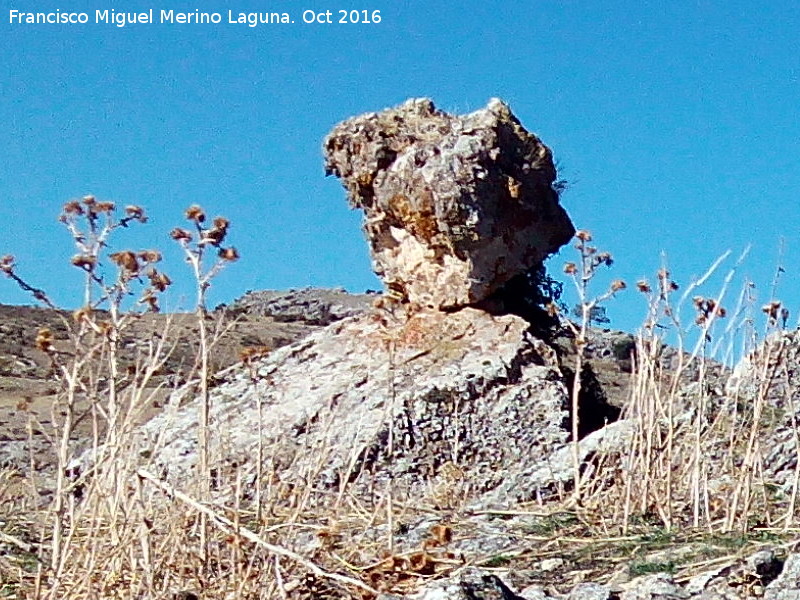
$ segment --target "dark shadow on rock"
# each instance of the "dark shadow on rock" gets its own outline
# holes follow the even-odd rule
[[[585,363],[581,371],[578,414],[579,423],[578,428],[578,438],[582,439],[591,433],[600,429],[607,424],[618,420],[622,411],[609,403],[607,397],[595,373],[590,364]],[[564,375],[564,382],[567,387],[570,399],[573,393],[575,378],[575,371],[568,366],[562,365],[561,369]],[[571,410],[566,423],[567,430],[572,432],[572,423]]]
[[[530,324],[529,330],[531,334],[549,344],[561,329],[558,317],[549,313],[545,307],[548,303],[557,301],[561,293],[560,284],[549,278],[544,269],[544,265],[540,265],[512,278],[490,296],[474,306],[493,315],[502,315],[511,314],[521,317]]]

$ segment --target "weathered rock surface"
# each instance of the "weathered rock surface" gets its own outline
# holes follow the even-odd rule
[[[496,575],[480,569],[467,568],[456,576],[431,583],[422,590],[414,594],[402,597],[392,594],[381,594],[377,600],[512,600],[528,600],[517,594]]]
[[[71,348],[65,323],[73,320],[70,313],[41,308],[0,305],[0,468],[7,467],[26,473],[31,466],[40,471],[51,467],[56,455],[52,442],[52,423],[54,395],[60,388],[47,355],[37,349],[33,342],[40,328],[45,327],[53,332],[59,350],[66,351]],[[259,294],[241,300],[242,310],[237,311],[236,320],[230,319],[221,338],[215,344],[210,367],[214,371],[227,368],[239,361],[241,352],[252,347],[279,347],[297,340],[321,328],[311,322],[326,314],[335,319],[348,307],[369,306],[369,295],[349,296],[338,290],[301,290],[297,293],[265,292],[275,298],[275,303],[268,303],[275,316],[264,316],[256,310]],[[145,419],[159,411],[160,402],[167,393],[156,388],[171,388],[191,377],[198,349],[197,318],[191,314],[144,314],[132,321],[123,335],[120,365],[124,370],[136,364],[152,336],[165,337],[172,349],[148,391],[157,402],[143,415]],[[90,419],[81,419],[76,431],[76,445],[91,439],[92,424]],[[88,409],[89,402],[80,397],[76,408],[80,412]],[[28,428],[30,418],[34,424],[30,438]]]
[[[364,229],[370,246],[374,270],[390,289],[423,306],[449,310],[481,301],[514,276],[530,269],[570,240],[575,230],[554,189],[556,171],[550,151],[536,136],[526,131],[504,102],[493,98],[485,108],[460,117],[439,111],[429,99],[414,99],[394,108],[353,118],[338,125],[324,141],[327,172],[341,178],[353,207],[365,210]]]
[[[766,587],[763,596],[765,600],[796,600],[800,598],[800,555],[796,554],[791,554],[784,563],[776,576]]]
[[[212,393],[215,460],[253,471],[259,437],[270,450],[268,470],[277,471],[284,482],[307,480],[331,490],[344,481],[379,482],[391,476],[397,493],[428,497],[441,506],[470,500],[477,505],[498,505],[535,498],[553,481],[546,473],[563,471],[561,464],[548,468],[548,458],[565,444],[566,391],[550,350],[527,332],[527,323],[516,316],[494,317],[473,308],[450,314],[427,310],[407,317],[383,312],[343,320],[273,353],[248,369],[235,370]],[[186,481],[196,461],[197,402],[176,411],[167,411],[151,420],[143,430],[160,471],[174,482]]]
[[[268,290],[249,292],[234,302],[230,309],[235,313],[239,312],[273,318],[277,322],[296,322],[316,326],[326,326],[335,321],[361,314],[370,308],[377,294],[351,294],[342,289],[304,288],[299,290],[279,291]]]

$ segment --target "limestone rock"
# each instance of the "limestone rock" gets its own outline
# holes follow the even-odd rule
[[[739,403],[749,411],[761,402],[765,407],[763,412],[770,414],[769,420],[764,419],[760,440],[764,474],[770,483],[779,487],[780,491],[788,497],[792,494],[797,470],[798,447],[796,429],[796,424],[800,418],[800,403],[796,402],[800,394],[800,331],[776,331],[769,335],[756,350],[737,364],[725,386],[725,391],[731,403]]]
[[[405,600],[527,600],[524,596],[518,595],[495,574],[475,568],[467,568],[457,575],[441,580],[430,583],[418,592],[411,595],[405,596]],[[378,600],[404,600],[401,596],[382,594],[378,596]]]
[[[575,230],[553,186],[557,175],[550,150],[534,135],[525,130],[506,104],[494,98],[485,108],[460,117],[437,110],[429,99],[412,99],[396,108],[355,117],[338,125],[325,140],[326,171],[341,178],[353,207],[365,210],[364,230],[368,239],[375,271],[389,289],[420,305],[448,310],[482,301],[511,278],[534,267],[570,240]]]
[[[283,291],[266,290],[249,292],[235,301],[231,308],[235,312],[241,312],[274,318],[277,322],[296,322],[316,326],[326,326],[336,321],[363,313],[370,307],[377,294],[350,294],[342,288],[330,289],[308,287],[303,289]]]
[[[605,586],[595,583],[587,582],[576,585],[570,592],[568,596],[568,600],[607,600],[610,596],[610,591],[607,586]]]
[[[689,597],[689,594],[679,586],[674,583],[671,575],[664,573],[656,573],[656,574],[644,576],[633,580],[626,585],[626,589],[620,596],[621,600],[681,600]]]
[[[782,572],[767,586],[763,596],[765,600],[796,600],[800,599],[800,554],[790,554],[783,566]]]
[[[269,451],[267,468],[287,484],[312,479],[319,488],[336,489],[342,481],[377,485],[391,476],[396,492],[429,499],[440,506],[469,502],[478,505],[502,505],[535,497],[552,481],[530,477],[530,470],[541,470],[551,454],[565,446],[566,391],[555,364],[549,364],[541,342],[529,336],[527,323],[516,316],[494,317],[470,307],[453,314],[427,310],[404,318],[381,311],[340,321],[266,357],[250,369],[236,369],[211,393],[214,462],[235,465],[238,472],[253,472],[259,435]],[[164,412],[142,427],[147,455],[153,456],[160,473],[176,483],[187,482],[197,458],[197,403]],[[223,488],[225,474],[219,473]]]

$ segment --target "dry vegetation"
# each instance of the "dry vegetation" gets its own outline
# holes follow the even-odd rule
[[[122,368],[120,344],[141,311],[155,311],[171,279],[157,268],[161,255],[155,251],[107,251],[117,228],[146,221],[142,208],[127,206],[120,218],[114,205],[89,197],[65,205],[62,218],[79,250],[71,262],[85,273],[84,308],[62,316],[64,328],[57,334],[44,327],[32,342],[51,359],[56,385],[47,437],[56,468],[23,473],[0,471],[0,597],[53,598],[374,598],[380,590],[403,591],[469,564],[495,569],[537,567],[546,559],[560,559],[557,572],[540,575],[548,584],[568,586],[583,580],[608,581],[623,571],[628,577],[655,571],[673,572],[680,578],[731,560],[764,542],[791,544],[797,531],[797,484],[789,495],[779,494],[764,477],[762,438],[778,419],[795,419],[791,395],[786,398],[781,417],[769,400],[786,345],[775,334],[757,348],[750,338],[756,311],[744,293],[734,311],[722,309],[736,266],[714,298],[699,297],[698,291],[721,261],[682,292],[666,270],[635,286],[646,300],[647,314],[633,354],[633,393],[622,416],[632,422],[623,452],[594,457],[588,465],[575,464],[574,486],[555,504],[481,515],[489,520],[513,520],[519,547],[512,551],[466,556],[450,549],[453,539],[470,536],[460,506],[415,506],[381,489],[369,505],[349,493],[346,485],[322,498],[314,487],[286,486],[260,467],[271,448],[259,448],[256,480],[246,479],[236,465],[217,464],[209,451],[211,352],[224,326],[207,314],[204,294],[214,276],[239,255],[226,241],[229,222],[219,216],[208,225],[203,210],[195,206],[185,212],[190,226],[170,232],[186,257],[197,286],[196,316],[199,338],[194,372],[175,388],[154,381],[172,351],[162,335],[142,339],[138,359]],[[198,477],[187,489],[174,489],[152,472],[147,456],[137,450],[135,432],[155,394],[178,398],[188,390],[201,396]],[[605,293],[592,297],[588,288],[599,266],[611,266],[611,256],[592,247],[588,231],[578,234],[579,263],[568,263],[565,271],[575,279],[583,313],[582,322],[570,324],[576,345],[576,374],[581,373],[592,308],[627,287],[616,280]],[[712,391],[717,381],[708,360],[740,346],[746,348],[756,383],[755,398],[736,388],[723,395]],[[403,528],[424,516],[434,524],[415,549],[401,551],[394,543]],[[55,308],[46,293],[21,277],[11,256],[0,260],[3,273],[46,305]],[[786,319],[779,302],[764,306],[769,334]],[[678,345],[677,364],[665,365],[661,353],[667,341]],[[213,494],[223,481],[235,491],[224,505]],[[578,431],[579,376],[573,387],[573,429]],[[251,350],[242,357],[245,365],[257,360],[263,350]],[[689,324],[679,319],[685,307],[693,313]],[[325,448],[319,450],[320,469],[325,459]],[[91,460],[78,460],[86,449]]]

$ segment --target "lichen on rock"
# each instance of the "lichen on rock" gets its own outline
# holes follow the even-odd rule
[[[412,302],[438,309],[453,309],[477,303],[486,298],[514,276],[529,270],[570,240],[575,230],[554,189],[556,173],[551,151],[534,135],[526,130],[504,102],[493,98],[485,108],[460,117],[437,110],[430,99],[413,99],[395,108],[355,117],[337,125],[324,142],[326,172],[342,179],[352,207],[365,210],[363,227],[371,250],[374,270],[387,287]]]
[[[365,488],[390,477],[397,496],[424,498],[437,506],[452,503],[502,507],[548,493],[552,477],[531,477],[532,467],[545,468],[554,451],[565,447],[567,434],[563,427],[567,397],[556,366],[541,355],[541,343],[527,333],[527,324],[517,316],[494,317],[469,307],[454,314],[423,310],[404,322],[383,321],[378,314],[344,319],[260,360],[252,373],[244,369],[232,371],[212,393],[213,455],[218,464],[238,464],[240,473],[252,470],[259,439],[272,450],[269,467],[287,484],[310,480],[319,489],[337,489],[344,481]],[[197,400],[175,414],[159,414],[142,428],[144,446],[151,446],[157,470],[177,485],[189,480],[196,464]],[[564,466],[552,463],[546,472],[562,473]],[[259,420],[259,405],[265,417]]]

